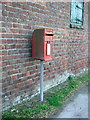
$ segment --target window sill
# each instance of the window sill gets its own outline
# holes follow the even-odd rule
[[[84,27],[82,25],[70,24],[70,28],[82,29],[84,29]]]

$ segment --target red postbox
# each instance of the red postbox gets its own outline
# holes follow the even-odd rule
[[[34,30],[32,37],[32,57],[37,59],[47,61],[52,60],[52,47],[53,43],[52,45],[53,41],[53,29],[50,29],[47,28],[43,29],[38,29]]]

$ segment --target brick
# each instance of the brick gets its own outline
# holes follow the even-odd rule
[[[17,75],[15,75],[11,76],[12,79],[15,80],[17,79]]]
[[[19,33],[17,29],[10,29],[12,33]]]
[[[8,11],[15,12],[19,12],[19,9],[17,9],[13,7],[14,8],[7,6],[6,10]]]
[[[16,28],[23,28],[23,25],[19,24],[15,24],[14,22],[13,27]]]
[[[13,89],[11,92],[11,94],[15,94],[15,93],[19,92],[19,88],[15,88],[17,89]]]
[[[35,90],[38,86],[40,83],[40,60],[38,60],[32,59],[31,53],[32,55],[32,34],[35,29],[46,28],[50,28],[54,29],[53,46],[53,51],[52,49],[53,57],[52,61],[44,62],[44,80],[48,85],[47,81],[51,81],[55,79],[55,80],[66,72],[69,73],[77,73],[84,68],[88,67],[88,49],[87,18],[87,13],[85,9],[84,13],[85,11],[85,19],[84,17],[85,26],[83,30],[82,29],[70,28],[70,3],[63,3],[65,2],[59,3],[55,2],[51,3],[41,2],[35,3],[37,2],[3,2],[2,21],[2,43],[0,47],[1,52],[0,55],[4,55],[0,58],[1,61],[0,64],[2,67],[3,77],[2,81],[3,85],[3,96],[7,95],[7,97],[10,97],[9,103],[11,104],[12,98],[14,99],[19,96],[21,96],[25,93],[27,95],[32,94],[30,95],[35,94]],[[6,104],[5,99],[3,104],[7,105]]]
[[[19,72],[19,70],[12,70],[8,73],[11,75],[14,74],[18,74]]]
[[[31,29],[31,26],[28,26],[24,25],[23,28],[27,29]]]
[[[17,87],[21,87],[25,85],[25,83],[23,81],[22,83],[19,83],[18,82]]]
[[[4,72],[5,71],[9,71],[13,69],[15,67],[11,66],[7,66],[3,67]]]
[[[26,76],[29,76],[30,74],[30,72],[28,72],[27,71]]]
[[[2,15],[4,16],[8,16],[8,15],[7,11],[2,11]]]
[[[12,34],[2,34],[2,38],[12,38]]]
[[[2,51],[2,55],[8,55],[8,52],[6,51]]]
[[[4,48],[5,50],[5,45],[4,44],[1,46],[3,50]]]
[[[3,2],[3,3],[8,5],[12,5],[12,2]]]
[[[7,42],[9,44],[13,43],[13,40],[11,39],[12,40],[8,39]]]

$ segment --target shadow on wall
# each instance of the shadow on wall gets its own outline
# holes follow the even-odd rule
[[[28,56],[30,61],[34,61],[36,59],[32,58],[32,36],[34,29],[33,31],[29,31],[28,33],[28,37],[27,35],[26,38],[28,41],[27,45],[28,51]]]

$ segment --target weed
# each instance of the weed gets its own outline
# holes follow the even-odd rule
[[[16,120],[21,117],[17,114],[16,114],[12,117],[14,117],[14,120]]]
[[[11,112],[7,112],[2,115],[2,116],[4,119],[7,118],[13,118],[13,114]]]
[[[78,77],[77,80],[79,80],[81,82],[88,81],[88,75],[86,75],[84,76]]]
[[[28,109],[24,109],[19,113],[22,115],[26,115],[27,113],[28,116],[32,116],[33,114],[32,110],[27,108]]]
[[[59,96],[53,96],[47,99],[50,105],[57,106],[61,106],[62,104],[60,101],[60,100]]]
[[[68,78],[68,80],[72,81],[73,79],[74,81],[74,76],[70,75]]]
[[[62,100],[66,97],[62,94],[60,94],[59,96],[58,94],[59,100]]]
[[[69,87],[72,88],[76,88],[76,82],[75,81],[71,81],[69,84]]]
[[[35,107],[39,108],[37,109],[48,110],[49,108],[50,107],[45,105],[47,104],[39,104]]]
[[[72,89],[76,88],[76,85],[79,83],[76,81],[74,81],[74,78],[71,74],[68,78],[69,82],[69,88]]]

